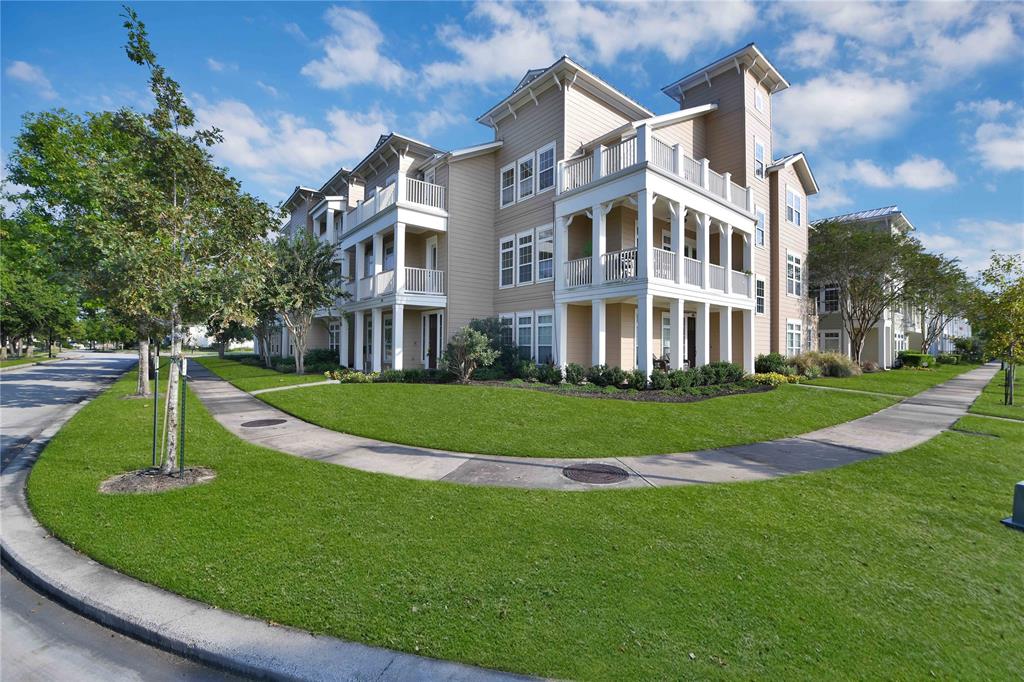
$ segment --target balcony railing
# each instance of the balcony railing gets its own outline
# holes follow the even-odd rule
[[[591,155],[565,161],[562,167],[562,191],[569,191],[590,183],[593,178],[593,169],[594,157]]]
[[[671,281],[675,281],[676,275],[676,253],[659,248],[653,248],[653,261],[654,277]]]
[[[373,293],[373,282],[374,278],[372,276],[368,277],[365,277],[359,280],[358,283],[357,295],[360,300],[372,297]]]
[[[714,194],[725,199],[726,193],[726,184],[724,176],[714,171],[709,169],[708,174],[708,189]]]
[[[684,257],[684,277],[685,284],[698,287],[703,286],[703,271],[701,261],[688,257]]]
[[[374,284],[374,295],[379,296],[394,292],[395,276],[394,270],[387,270],[376,274]]]
[[[732,293],[748,297],[751,295],[750,288],[750,282],[751,276],[743,272],[731,271],[731,285]]]
[[[589,256],[568,261],[565,264],[566,287],[576,287],[588,285],[592,283],[592,260]]]
[[[709,264],[709,287],[716,290],[725,291],[725,268],[719,265]]]
[[[604,281],[609,282],[629,280],[635,278],[637,273],[637,248],[629,249],[606,253],[602,255]]]
[[[637,151],[636,138],[634,137],[608,147],[605,152],[605,156],[606,166],[604,170],[605,174],[611,174],[634,165],[637,163]]]
[[[405,291],[409,293],[436,294],[444,294],[444,271],[412,267],[405,267]]]
[[[418,180],[414,178],[399,175],[398,181],[389,184],[381,188],[371,197],[361,202],[347,213],[345,223],[347,227],[356,227],[381,212],[399,202],[421,205],[445,211],[446,203],[445,187],[438,185]],[[399,183],[402,183],[402,192],[398,193]]]
[[[406,195],[405,200],[411,203],[420,204],[443,210],[445,209],[445,187],[408,177],[406,179]]]

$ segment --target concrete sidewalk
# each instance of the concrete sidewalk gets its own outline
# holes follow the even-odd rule
[[[846,423],[791,438],[712,450],[636,457],[600,458],[591,460],[494,456],[454,452],[393,444],[333,431],[297,419],[236,388],[196,362],[190,387],[216,419],[228,430],[247,441],[293,455],[367,471],[423,480],[436,480],[467,484],[585,491],[593,488],[662,486],[758,480],[833,467],[913,447],[941,433],[961,417],[998,369],[993,365],[975,369],[874,414]],[[629,476],[613,484],[588,484],[571,480],[562,474],[565,467],[585,462],[610,464],[625,469]],[[245,426],[257,420],[284,420],[268,426]]]

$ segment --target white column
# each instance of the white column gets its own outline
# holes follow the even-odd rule
[[[339,364],[343,367],[349,367],[349,344],[348,340],[349,334],[349,329],[348,316],[343,313],[340,319],[339,359]]]
[[[376,307],[372,309],[371,318],[371,328],[372,332],[371,345],[371,371],[376,372],[380,372],[382,367],[382,341],[383,337],[382,312],[382,308]]]
[[[727,362],[732,362],[732,307],[726,306],[720,310],[719,326],[720,360]]]
[[[396,370],[402,370],[404,367],[404,305],[396,303],[392,307],[392,334],[393,360],[392,367]]]
[[[642,124],[636,128],[636,158],[637,162],[649,161],[651,153],[651,130],[650,126],[646,124]]]
[[[365,242],[362,240],[356,243],[355,254],[355,266],[356,298],[358,300],[360,296],[359,286],[362,279],[366,277],[365,268]]]
[[[601,205],[597,204],[591,208],[592,218],[592,284],[597,285],[602,284],[604,280],[604,273],[602,265],[602,258],[606,251],[606,215]]]
[[[742,314],[743,316],[743,352],[742,365],[745,373],[754,373],[754,326],[753,322],[754,314],[753,310],[744,310]]]
[[[353,364],[355,369],[359,371],[364,371],[365,343],[365,312],[361,310],[354,311],[354,358]]]
[[[733,229],[732,225],[725,225],[723,231],[721,249],[722,264],[724,268],[725,280],[724,287],[724,293],[730,294],[732,287],[731,247]]]
[[[555,325],[556,355],[558,366],[564,371],[568,363],[567,352],[567,314],[568,306],[564,303],[560,303],[555,305],[555,316],[554,323]]]
[[[671,326],[670,345],[670,367],[673,369],[682,369],[685,359],[684,341],[685,315],[684,300],[681,298],[675,298],[671,300],[670,309]]]
[[[637,336],[639,368],[649,377],[654,368],[652,348],[653,326],[653,297],[650,293],[637,296]]]
[[[710,352],[710,304],[706,302],[697,302],[696,327],[696,353],[695,361],[697,366],[705,365],[709,362]]]
[[[851,347],[849,335],[845,326],[845,323],[841,323],[840,340],[840,351],[847,356],[851,356]]]
[[[396,294],[405,288],[405,246],[406,224],[399,222],[394,226],[394,243],[395,261],[394,284]]]
[[[554,242],[554,254],[555,260],[554,264],[555,286],[555,290],[565,288],[565,264],[568,259],[568,231],[569,217],[556,217],[555,225]]]
[[[708,215],[699,213],[695,213],[695,217],[697,225],[697,257],[700,263],[702,273],[701,282],[701,288],[705,289],[709,289],[709,228],[710,220]]]
[[[731,192],[732,185],[731,180],[731,173],[726,171],[723,175],[723,181],[725,192],[725,197],[726,201],[731,202],[732,199]]]
[[[637,245],[637,277],[643,280],[651,280],[652,268],[652,258],[651,247],[653,231],[653,193],[649,190],[642,190],[637,193],[637,207],[638,215],[637,230],[638,234]]]
[[[606,329],[606,303],[604,299],[593,299],[591,307],[592,327],[591,331],[592,349],[591,365],[601,365],[606,364],[606,350],[607,346]]]
[[[373,275],[380,274],[383,270],[383,233],[379,231],[373,235]]]
[[[334,223],[335,213],[334,209],[328,208],[326,212],[327,229],[326,234],[328,239],[331,244],[337,244],[337,235],[335,232],[335,228]]]
[[[593,156],[593,163],[592,178],[595,180],[603,176],[604,155],[605,149],[604,145],[599,145],[594,149]]]
[[[281,357],[284,358],[291,357],[291,347],[288,330],[287,326],[282,324],[281,329]]]
[[[683,226],[685,218],[685,209],[682,203],[676,202],[670,205],[671,220],[671,234],[670,238],[675,262],[675,281],[677,284],[684,280],[682,271],[683,267],[684,235],[684,231]],[[673,354],[676,348],[672,346]],[[671,210],[674,206],[675,210]]]

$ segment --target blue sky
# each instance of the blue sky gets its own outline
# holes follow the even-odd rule
[[[297,184],[320,185],[334,170],[362,158],[381,131],[398,130],[446,149],[490,140],[490,131],[474,119],[511,89],[527,68],[546,66],[564,52],[659,114],[674,109],[660,87],[747,43],[755,41],[793,86],[775,98],[774,156],[804,150],[824,191],[809,202],[812,218],[896,203],[907,213],[928,247],[960,257],[972,271],[986,261],[988,250],[1024,251],[1024,86],[1020,66],[1024,51],[1024,4],[972,3],[631,3],[627,4],[365,3],[141,3],[137,5],[161,60],[181,83],[203,122],[223,128],[226,139],[215,154],[251,191],[276,204]],[[62,106],[75,111],[150,106],[144,73],[125,58],[118,3],[2,3],[2,141],[5,152],[24,112]]]

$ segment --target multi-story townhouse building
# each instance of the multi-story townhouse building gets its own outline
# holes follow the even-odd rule
[[[789,85],[753,43],[663,88],[678,109],[658,116],[565,56],[546,68],[530,70],[512,92],[477,119],[493,131],[493,140],[446,153],[396,132],[382,137],[370,154],[344,175],[345,189],[332,209],[328,193],[297,189],[286,205],[315,232],[336,237],[350,299],[340,302],[336,336],[341,364],[362,369],[436,367],[446,339],[473,318],[497,316],[523,356],[543,362],[617,365],[649,372],[659,363],[680,367],[731,359],[752,372],[754,354],[772,351],[794,354],[814,345],[804,272],[807,244],[807,197],[818,191],[806,158],[800,153],[773,159],[771,98]],[[316,224],[315,210],[335,212]]]

